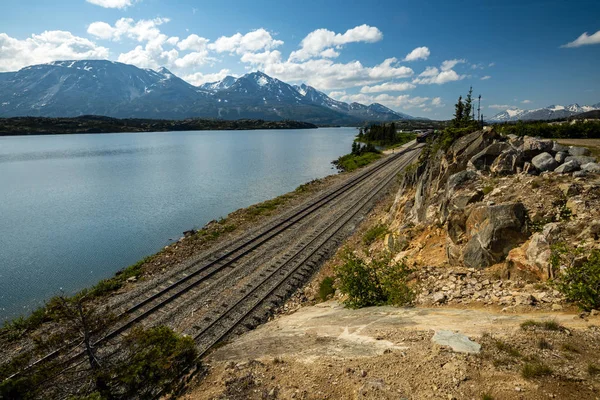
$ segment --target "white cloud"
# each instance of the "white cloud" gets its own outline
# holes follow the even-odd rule
[[[282,61],[278,59],[280,52],[272,52],[268,54],[243,55],[242,60],[252,64],[262,70],[267,74],[287,82],[295,82],[302,81],[321,90],[342,89],[358,86],[368,85],[391,79],[407,78],[413,75],[414,71],[408,67],[398,66],[395,58],[387,59],[380,64],[373,67],[365,67],[358,61],[346,63],[336,63],[328,59],[313,59],[302,62]]]
[[[237,76],[233,74],[229,69],[223,69],[216,73],[205,74],[201,72],[197,72],[183,76],[182,78],[193,85],[198,86],[204,83],[210,82],[214,82],[219,81],[223,79],[227,76]]]
[[[102,59],[108,58],[109,54],[109,49],[99,46],[95,43],[87,39],[76,36],[67,31],[46,31],[38,35],[34,34],[31,37],[21,40],[9,36],[5,33],[0,33],[0,71],[15,71],[29,65],[38,64],[61,60]]]
[[[326,58],[336,58],[341,54],[333,49],[334,48],[330,48],[325,50],[320,53],[320,56]]]
[[[531,100],[530,100],[524,99],[526,100],[521,101],[521,103],[526,104],[530,104],[531,102]]]
[[[136,21],[131,18],[121,18],[115,23],[114,27],[107,23],[99,21],[90,24],[87,31],[88,33],[101,39],[118,41],[124,36],[139,42],[154,40],[163,35],[165,41],[169,40],[166,36],[160,33],[159,26],[170,21],[168,18],[157,18],[150,20],[142,20]]]
[[[575,40],[566,44],[560,47],[567,48],[571,48],[583,46],[588,45],[600,44],[600,30],[590,36],[586,31],[582,34]]]
[[[449,60],[443,61],[443,62],[440,68],[441,68],[442,71],[448,71],[455,67],[458,64],[462,63],[466,63],[466,60],[464,59],[451,59],[453,60]]]
[[[272,51],[266,51],[262,53],[247,53],[241,56],[241,61],[247,63],[254,65],[262,66],[275,64],[281,62],[281,53],[277,50]]]
[[[404,61],[406,61],[427,60],[430,54],[430,50],[426,47],[418,47],[411,51],[404,59]]]
[[[368,86],[363,86],[360,91],[362,93],[375,93],[384,92],[405,91],[410,90],[415,88],[416,86],[408,82],[401,82],[397,83],[391,82],[386,82],[380,85]]]
[[[122,9],[131,6],[136,1],[128,0],[85,0],[89,3],[100,6],[106,8],[115,8]]]
[[[177,43],[177,47],[182,50],[205,51],[209,42],[209,40],[205,38],[199,36],[195,34],[191,34],[185,39]]]
[[[482,77],[481,76],[480,80],[486,80],[491,79],[491,76],[487,75]]]
[[[491,104],[493,105],[489,105],[488,108],[502,110],[512,109],[516,109],[517,107],[509,105]]]
[[[240,55],[251,52],[256,52],[276,48],[284,44],[283,41],[274,39],[270,33],[264,29],[260,28],[243,35],[239,33],[229,37],[223,36],[217,39],[215,42],[208,45],[209,49],[213,50],[218,53],[226,52],[239,54]]]
[[[435,67],[426,67],[426,68],[420,75],[419,73],[419,77],[431,77],[436,76],[439,74],[439,70]]]
[[[167,59],[169,60],[168,64],[173,64],[179,68],[189,68],[203,65],[212,60],[212,58],[208,57],[208,51],[192,52],[185,55],[181,58],[177,58],[178,55],[176,50],[171,50],[171,52],[167,52],[166,56],[170,53],[175,54],[175,59]]]
[[[435,75],[420,77],[413,80],[413,83],[420,84],[437,84],[439,85],[454,81],[458,81],[464,79],[467,75],[461,75],[457,74],[454,70],[444,70]],[[427,70],[423,73],[432,74],[434,70],[427,71]]]
[[[352,102],[356,102],[366,104],[380,103],[391,108],[402,108],[407,109],[417,107],[422,107],[420,106],[430,99],[427,97],[412,97],[409,95],[392,96],[388,94],[382,94],[375,96],[359,93],[361,94],[346,94],[339,97],[339,101]]]
[[[488,67],[492,67],[495,66],[495,62],[492,62],[488,64]]]
[[[331,91],[328,96],[334,99],[338,99],[346,95],[346,91]]]
[[[436,97],[431,100],[431,105],[437,107],[442,107],[445,105],[441,103],[443,102],[442,101],[441,97]]]
[[[304,61],[319,55],[325,50],[332,48],[340,49],[344,45],[349,43],[360,42],[373,43],[379,41],[383,38],[383,33],[377,28],[364,24],[348,30],[343,34],[333,32],[326,29],[318,29],[308,34],[301,42],[299,50],[292,52],[289,58],[290,61],[296,60],[300,61]]]

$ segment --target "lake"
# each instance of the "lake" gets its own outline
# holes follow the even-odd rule
[[[215,131],[0,137],[0,320],[27,313],[62,291],[70,295],[159,250],[181,236],[184,230],[200,228],[209,221],[224,216],[237,209],[281,195],[308,181],[335,173],[330,162],[350,150],[356,128],[323,128],[312,130]]]

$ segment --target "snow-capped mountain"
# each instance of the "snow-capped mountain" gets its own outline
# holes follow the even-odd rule
[[[63,61],[27,67],[17,72],[0,73],[0,117],[23,116],[41,116],[56,117],[61,116],[102,115],[120,118],[155,118],[176,119],[200,117],[232,119],[251,118],[271,120],[291,119],[322,124],[356,124],[366,121],[386,121],[413,118],[408,115],[396,112],[380,104],[364,105],[356,103],[349,104],[335,100],[307,85],[293,86],[260,72],[253,72],[238,78],[229,76],[220,81],[208,83],[196,87],[184,81],[165,68],[154,71],[116,62],[98,60],[88,61]]]
[[[543,108],[530,110],[526,110],[515,108],[508,109],[497,114],[488,120],[490,122],[506,122],[522,120],[548,120],[565,118],[585,112],[600,109],[600,103],[589,106],[587,105],[581,106],[575,103],[567,106],[557,105],[553,105]]]

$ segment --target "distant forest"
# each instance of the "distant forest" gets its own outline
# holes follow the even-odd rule
[[[240,120],[195,119],[177,120],[131,119],[120,119],[98,116],[80,116],[82,117],[66,118],[20,117],[0,119],[0,136],[29,135],[69,134],[84,133],[88,134],[128,132],[185,131],[208,130],[246,130],[269,129],[310,129],[317,128],[315,124],[293,121],[269,121],[244,119]]]

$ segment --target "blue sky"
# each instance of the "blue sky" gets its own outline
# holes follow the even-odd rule
[[[228,74],[238,76],[257,69],[290,83],[307,83],[342,101],[377,102],[408,114],[439,119],[450,118],[456,98],[472,85],[476,94],[482,94],[484,114],[490,116],[508,107],[537,108],[553,104],[594,104],[600,102],[600,1],[592,1],[472,1],[372,1],[255,0],[251,1],[81,0],[50,2],[46,0],[3,1],[0,19],[0,71],[14,71],[28,65],[66,59],[105,58],[154,69],[163,65],[193,84],[217,80]]]

